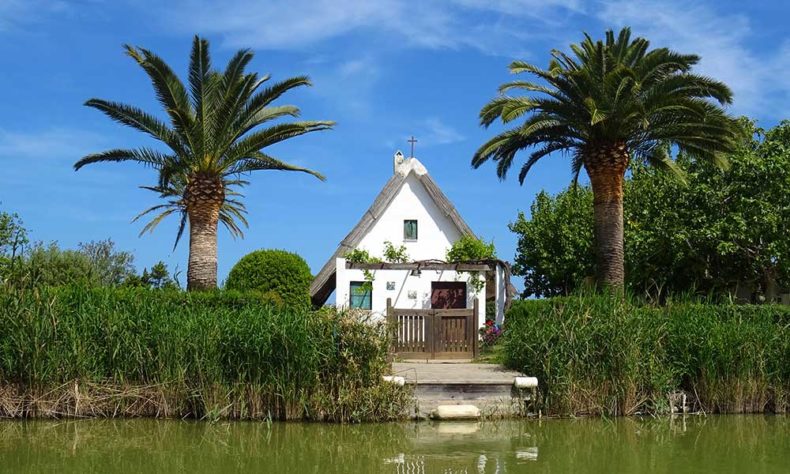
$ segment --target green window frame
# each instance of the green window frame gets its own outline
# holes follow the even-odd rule
[[[413,241],[418,239],[418,221],[415,219],[408,219],[404,221],[404,228],[403,239],[409,241]]]
[[[350,289],[349,304],[351,308],[370,310],[372,309],[372,283],[367,281],[352,281],[350,284]]]

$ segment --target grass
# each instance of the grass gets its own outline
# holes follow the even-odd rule
[[[286,310],[263,304],[260,300],[235,293],[189,293],[139,289],[81,288],[45,289],[17,291],[3,290],[0,294],[0,380],[0,417],[63,416],[143,416],[208,418],[352,421],[400,419],[409,395],[380,380],[388,368],[389,343],[383,326],[365,323],[349,313],[332,311]]]
[[[622,297],[599,295],[582,295],[562,298],[516,302],[508,314],[502,352],[505,365],[539,378],[544,413],[559,415],[627,415],[639,413],[666,413],[679,408],[679,400],[684,393],[693,410],[722,413],[763,412],[787,412],[790,395],[790,308],[776,305],[743,305],[672,302],[660,307],[641,305]]]

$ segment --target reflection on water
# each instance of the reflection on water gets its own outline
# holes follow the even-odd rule
[[[711,416],[669,419],[559,420],[470,423],[421,423],[343,426],[337,425],[288,423],[272,424],[235,422],[215,423],[143,420],[43,421],[0,421],[0,472],[30,473],[47,472],[69,473],[98,472],[202,472],[427,473],[628,472],[790,472],[790,421],[787,417],[741,416]]]

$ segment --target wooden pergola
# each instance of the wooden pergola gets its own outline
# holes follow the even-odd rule
[[[429,270],[452,271],[475,272],[487,272],[496,270],[496,262],[488,263],[452,263],[433,261],[420,261],[400,263],[381,262],[363,263],[352,262],[346,261],[346,269],[373,270]]]

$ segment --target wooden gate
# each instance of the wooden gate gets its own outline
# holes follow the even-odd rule
[[[403,358],[438,359],[469,358],[477,357],[478,352],[478,300],[474,300],[473,308],[455,309],[405,309],[392,307],[391,299],[387,299],[387,319],[393,331],[393,348],[395,353]]]

